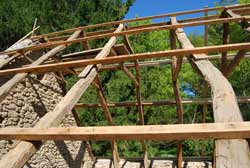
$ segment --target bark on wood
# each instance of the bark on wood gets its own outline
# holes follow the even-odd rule
[[[13,78],[8,81],[3,85],[0,88],[0,103],[6,97],[11,90],[13,88],[26,77],[27,77],[28,73],[18,73],[20,74],[16,74]],[[55,54],[56,54],[66,48],[66,46],[65,45],[61,45],[54,48],[45,54],[43,55],[31,64],[30,63],[30,67],[38,66],[39,65],[46,61],[49,58],[55,56]],[[81,32],[82,31],[77,31],[67,40],[71,40],[77,38]]]
[[[215,122],[238,122],[243,121],[232,87],[228,81],[221,73],[216,67],[214,67],[212,63],[207,60],[203,60],[197,61],[190,59],[193,65],[197,67],[203,76],[206,81],[211,85],[211,89],[213,94],[213,109]],[[216,167],[222,168],[233,167],[241,167],[245,168],[250,167],[249,148],[246,140],[242,139],[235,139],[231,140],[215,140],[216,148],[215,159]],[[194,48],[182,29],[177,29],[176,33],[179,41],[183,49],[184,48]],[[204,54],[192,54],[196,58],[207,56]]]
[[[48,113],[36,124],[35,128],[40,128],[58,126],[63,119],[66,113],[70,112],[74,107],[77,102],[80,98],[82,94],[83,94],[94,79],[97,74],[96,68],[92,68],[94,69],[91,69],[87,77],[79,80],[78,81],[68,92],[64,97],[57,105],[53,111]],[[36,151],[37,150],[33,144],[28,142],[20,142],[16,147],[5,155],[3,157],[0,161],[0,168],[17,168],[22,167],[25,163]],[[107,56],[112,48],[116,41],[116,37],[112,37],[109,41],[104,47],[102,51],[97,55],[97,58],[102,58]],[[118,32],[122,31],[123,27],[123,25],[121,25],[117,28],[116,32]],[[11,162],[9,162],[10,157],[11,158]]]

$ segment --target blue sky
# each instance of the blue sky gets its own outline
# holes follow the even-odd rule
[[[135,2],[132,7],[131,5],[129,12],[126,14],[125,19],[133,18],[137,16],[141,17],[145,16],[156,15],[165,13],[169,13],[187,10],[199,9],[205,7],[205,6],[212,7],[220,0],[135,0]],[[192,32],[199,33],[203,33],[203,29],[204,30],[203,26],[198,26],[200,27],[185,28],[186,33],[194,33]],[[201,14],[198,14],[194,15],[188,15],[188,17],[197,17],[203,15]],[[177,19],[182,19],[187,18],[186,16],[181,16]],[[161,18],[161,20],[158,19],[153,21],[156,22],[163,21]]]

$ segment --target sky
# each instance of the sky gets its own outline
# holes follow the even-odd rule
[[[130,8],[129,12],[126,14],[125,19],[128,19],[133,18],[137,16],[141,17],[155,15],[160,15],[158,14],[177,12],[181,11],[198,9],[202,8],[206,6],[211,7],[215,6],[215,4],[220,0],[135,0],[134,4]],[[198,26],[196,27],[185,28],[185,30],[188,34],[190,33],[194,33],[201,34],[205,31],[203,26]],[[188,17],[189,18],[202,16],[203,14],[199,13],[201,14],[190,15],[186,16],[180,16],[176,18],[178,19],[184,19]],[[165,20],[161,19],[156,19],[152,21],[154,22],[165,21],[169,21],[165,18]]]

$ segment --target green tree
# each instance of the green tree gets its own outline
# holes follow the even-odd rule
[[[53,31],[63,30],[69,28],[91,24],[110,21],[118,20],[122,19],[127,12],[129,8],[132,4],[134,0],[129,0],[125,1],[121,0],[94,0],[96,1],[88,0],[59,0],[55,1],[47,0],[38,0],[34,1],[26,0],[11,0],[7,1],[3,0],[0,3],[0,28],[1,32],[0,39],[0,50],[6,49],[9,46],[15,42],[31,30],[36,17],[38,20],[38,25],[41,26],[38,32],[43,33],[47,33]]]

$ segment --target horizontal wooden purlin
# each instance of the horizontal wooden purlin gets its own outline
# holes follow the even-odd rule
[[[170,59],[164,59],[162,60],[146,61],[139,62],[139,66],[142,67],[151,67],[163,65],[167,65],[172,63],[172,60]],[[112,64],[110,65],[103,66],[100,70],[102,71],[109,70],[120,70],[120,64]],[[207,59],[212,61],[217,60],[221,58],[221,55],[210,55],[206,57],[201,58],[203,59],[199,59],[197,60]],[[134,63],[125,63],[126,67],[128,68],[132,68],[134,67]],[[229,54],[228,56],[228,60],[233,60],[235,55],[236,54]],[[243,59],[248,59],[250,58],[250,54],[248,52],[244,57]],[[185,57],[183,60],[183,63],[188,63],[188,61]]]
[[[159,66],[168,65],[172,64],[172,60],[170,59],[163,59],[161,60],[147,61],[143,61],[139,62],[139,67],[152,67]],[[111,65],[106,65],[101,67],[100,71],[113,70],[120,70],[120,64],[109,64]],[[207,59],[213,61],[219,60],[221,58],[221,54],[219,55],[210,55],[206,57],[201,58],[203,59],[199,59],[197,60],[202,60]],[[127,68],[133,68],[135,67],[134,63],[124,63]],[[233,60],[235,56],[235,54],[229,54],[228,56],[228,60]],[[244,57],[243,59],[248,59],[250,58],[250,54],[248,52]],[[76,73],[77,72],[79,72],[83,69],[81,68],[75,68]],[[185,57],[183,60],[183,63],[188,63],[188,61]],[[68,71],[61,70],[65,73],[63,74],[68,74]],[[70,61],[74,60],[74,59],[67,59],[68,60],[66,61]],[[75,60],[79,60],[79,58],[76,58]],[[63,59],[63,60],[67,60],[65,59]]]
[[[110,33],[115,31],[115,29],[107,29],[109,30],[105,30],[90,32],[86,32],[85,36],[92,36],[101,34]],[[66,38],[70,35],[62,35],[64,36],[59,36],[48,38],[47,37],[48,41],[58,41],[68,39]]]
[[[214,19],[208,20],[200,21],[184,23],[181,23],[173,25],[167,25],[159,26],[144,28],[139,29],[127,30],[121,32],[113,33],[109,33],[98,35],[85,37],[72,40],[68,41],[62,41],[50,42],[34,46],[21,48],[16,50],[4,51],[0,52],[0,54],[10,54],[18,52],[23,52],[29,50],[37,50],[54,46],[60,45],[64,45],[82,42],[82,41],[86,41],[96,39],[100,39],[115,36],[125,35],[132,34],[136,34],[146,32],[156,31],[169,29],[173,29],[185,27],[195,26],[211,24],[225,23],[229,22],[248,21],[250,20],[250,16],[245,16],[247,17],[227,18]]]
[[[80,140],[84,141],[89,140],[99,141],[106,140],[175,140],[198,139],[237,139],[250,138],[250,122],[231,122],[227,123],[220,123],[198,124],[186,124],[164,125],[131,126],[109,126],[87,127],[69,127],[65,128],[61,127],[57,128],[0,128],[0,140],[28,140],[32,141],[49,140]]]
[[[62,55],[61,58],[62,60],[66,58],[75,58],[79,56],[82,57],[80,56],[96,55],[100,52],[102,48],[95,48],[97,49],[93,49],[81,51],[67,54]],[[118,53],[119,55],[124,54],[129,54],[129,53],[126,48],[124,44],[118,44],[113,47],[113,48],[117,54]]]
[[[222,10],[226,7],[214,7],[210,8],[206,8],[194,10],[185,11],[181,12],[170,13],[158,15],[145,17],[136,18],[132,19],[122,20],[110,22],[103,23],[91,25],[78,27],[60,31],[49,33],[37,36],[32,37],[35,38],[39,38],[51,36],[67,33],[69,33],[78,30],[93,28],[103,27],[107,26],[111,26],[116,25],[122,23],[127,23],[139,21],[146,20],[161,18],[175,16],[188,14],[204,12],[214,11],[218,10]],[[227,6],[226,5],[227,9],[236,9],[250,6],[250,4],[241,4],[239,5],[235,5]]]
[[[185,157],[184,155],[183,160],[186,161],[190,162],[192,161],[196,162],[207,161],[212,161],[212,157],[210,156],[191,156]],[[168,156],[164,157],[164,156],[157,157],[153,156],[155,157],[150,157],[147,159],[152,160],[174,160],[174,162],[177,158],[173,156]],[[143,159],[140,157],[121,157],[121,159],[124,159],[128,161],[140,161]],[[96,156],[94,157],[98,160],[99,159],[112,159],[111,157],[107,156]]]
[[[82,67],[87,65],[102,64],[109,64],[118,63],[126,61],[131,61],[145,59],[156,58],[160,58],[170,56],[187,56],[193,54],[200,54],[214,52],[220,52],[234,50],[249,50],[250,48],[250,43],[240,43],[236,44],[232,44],[222,45],[203,47],[199,47],[190,49],[183,49],[171,50],[156,52],[135,54],[127,55],[123,55],[98,59],[88,59],[76,61],[67,62],[51,64],[41,65],[34,67],[26,67],[10,69],[2,70],[0,71],[0,75],[6,75],[20,73],[24,72],[26,73],[30,72],[35,73],[47,72],[51,71],[52,72],[60,70],[67,68],[71,68]]]
[[[142,105],[145,106],[156,106],[171,105],[175,105],[176,103],[176,101],[174,100],[162,100],[160,101],[146,101],[142,102]],[[182,104],[212,104],[212,102],[211,98],[199,98],[195,99],[182,99]],[[136,106],[139,104],[135,101],[125,101],[126,102],[107,103],[108,107],[127,107]],[[103,107],[99,104],[89,104],[79,103],[74,107],[79,108],[98,108]],[[237,97],[238,103],[249,103],[250,101],[250,97]]]
[[[148,61],[143,61],[139,62],[139,66],[142,67],[152,67],[156,66],[167,65],[172,63],[172,60],[170,59],[164,59],[160,60]],[[107,65],[103,66],[100,70],[102,71],[109,70],[120,70],[120,64],[109,64],[111,65]],[[198,59],[196,60],[202,60],[207,59],[213,61],[217,60],[221,58],[221,54],[219,55],[209,55],[209,56]],[[134,68],[134,63],[125,63],[126,67],[129,68]],[[233,60],[235,56],[235,54],[228,54],[228,60]],[[68,61],[79,60],[82,58],[78,58],[74,59],[61,59],[64,61]],[[250,53],[247,53],[244,57],[243,59],[249,59],[250,57]],[[185,57],[183,60],[183,63],[188,63],[188,61]],[[76,71],[78,71],[82,69],[76,68]],[[51,61],[50,63],[52,63]]]
[[[201,17],[195,18],[191,18],[187,19],[179,20],[179,23],[183,23],[197,21],[208,20],[215,19],[219,18],[219,15],[212,15],[210,16]],[[127,30],[131,30],[141,28],[145,28],[157,26],[161,26],[169,24],[169,22],[159,22],[161,23],[156,23],[146,24],[134,26],[127,26]],[[105,30],[90,32],[86,32],[86,36],[91,36],[103,34],[112,32],[115,30],[113,29],[108,29],[110,30]],[[58,41],[67,39],[68,35],[62,35],[64,36],[60,36],[49,38],[47,39],[50,41]]]
[[[237,12],[245,12],[250,10],[250,7],[249,6],[245,7],[236,9],[231,9],[232,11]]]

